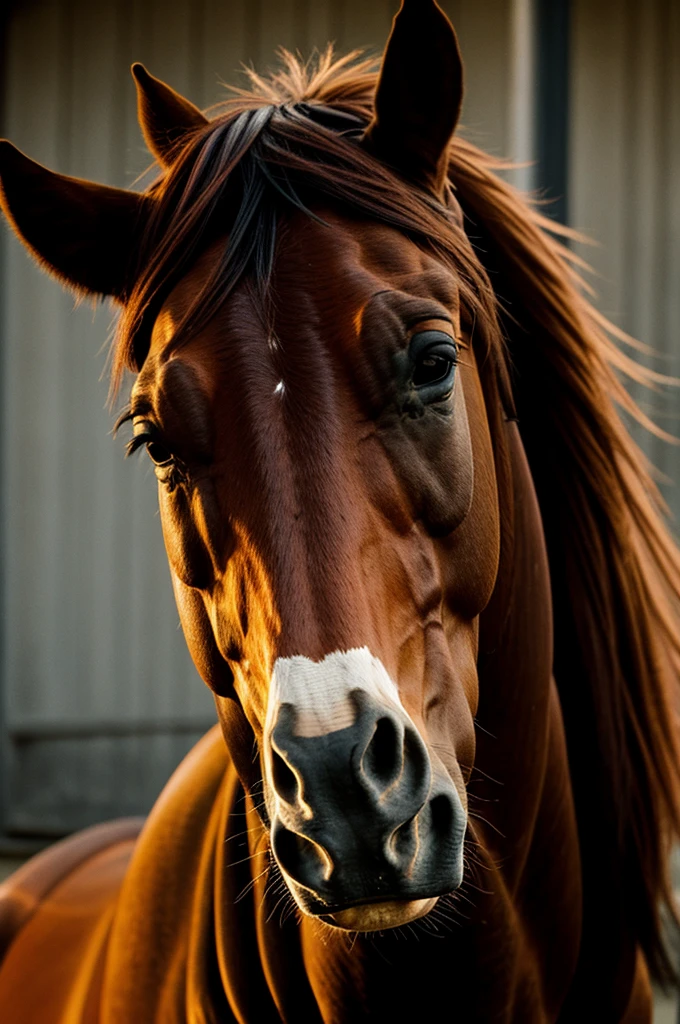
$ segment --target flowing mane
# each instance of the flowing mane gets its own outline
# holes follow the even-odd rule
[[[474,343],[483,373],[496,375],[509,417],[517,416],[538,496],[547,540],[553,596],[555,643],[554,670],[564,717],[579,828],[586,905],[609,900],[623,927],[638,939],[655,977],[666,981],[674,975],[664,944],[660,907],[665,904],[674,915],[668,872],[670,845],[680,834],[680,761],[676,725],[677,685],[680,668],[680,556],[664,524],[663,506],[646,462],[620,420],[617,405],[652,427],[625,391],[617,374],[652,383],[655,375],[636,364],[616,345],[617,332],[583,296],[573,256],[553,236],[555,227],[495,174],[492,160],[469,143],[456,138],[450,149],[449,179],[465,215],[465,231],[451,211],[388,170],[353,141],[370,121],[377,78],[376,65],[353,54],[335,61],[330,48],[309,65],[283,51],[283,69],[266,80],[250,71],[252,91],[240,90],[213,112],[215,118],[179,145],[171,168],[150,190],[155,207],[139,245],[137,266],[129,268],[129,300],[121,322],[113,359],[114,390],[125,368],[139,369],[149,348],[148,328],[164,297],[206,246],[229,231],[229,242],[218,269],[186,313],[176,344],[202,328],[245,274],[259,291],[263,306],[277,299],[271,277],[278,230],[290,209],[338,205],[345,213],[390,224],[456,267],[466,320],[474,327]]]
[[[676,916],[667,870],[671,846],[680,825],[678,797],[677,685],[680,668],[678,604],[680,596],[680,556],[663,520],[664,507],[645,459],[620,420],[617,404],[654,430],[626,392],[615,371],[651,385],[655,378],[623,353],[611,339],[620,335],[581,294],[569,255],[546,231],[552,226],[493,174],[490,160],[474,148],[459,141],[452,152],[451,173],[502,305],[500,314],[509,347],[519,425],[539,499],[548,549],[554,612],[554,672],[562,704],[580,835],[586,905],[605,899],[603,863],[615,874],[615,888],[626,904],[612,909],[640,942],[657,977],[669,981],[675,973],[665,950],[659,908],[663,904]]]

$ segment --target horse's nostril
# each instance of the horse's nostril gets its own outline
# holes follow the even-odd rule
[[[299,790],[299,779],[282,756],[272,747],[271,754],[271,780],[273,788],[279,797],[284,801],[291,804],[296,802]]]
[[[272,833],[272,848],[279,865],[293,880],[306,887],[313,888],[319,885],[321,881],[327,882],[333,872],[333,862],[325,850],[313,841],[298,833],[291,831],[278,822]]]
[[[448,837],[452,832],[454,828],[455,811],[450,796],[443,793],[434,797],[429,804],[431,829],[433,833],[439,837]]]
[[[403,746],[400,732],[393,720],[387,717],[380,717],[377,722],[370,741],[362,759],[362,766],[365,773],[372,782],[378,785],[380,789],[385,789],[398,777],[402,769],[403,761]]]

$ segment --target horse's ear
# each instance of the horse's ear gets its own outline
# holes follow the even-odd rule
[[[373,119],[364,135],[363,144],[368,151],[409,179],[441,196],[445,184],[449,143],[458,121],[463,97],[463,70],[456,34],[449,20],[434,0],[402,0],[402,6],[395,18],[384,55],[375,98]]]
[[[112,188],[55,173],[30,159],[8,141],[0,139],[0,206],[20,239],[42,266],[69,286],[86,293],[112,296],[124,302],[128,289],[128,270],[135,252],[135,243],[147,213],[148,200],[134,192]]]
[[[188,134],[193,133],[207,124],[208,120],[197,107],[166,84],[149,73],[141,63],[134,63],[131,68],[137,89],[139,122],[147,145],[153,154],[164,167],[171,163],[178,145]]]

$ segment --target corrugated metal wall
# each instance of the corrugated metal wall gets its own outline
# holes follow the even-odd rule
[[[573,0],[569,204],[571,224],[602,244],[580,249],[598,273],[593,283],[599,293],[598,306],[627,332],[651,345],[661,356],[650,363],[659,371],[680,377],[680,4],[675,0]],[[680,451],[641,432],[638,437],[654,463],[675,483],[663,488],[674,513],[674,530],[680,536]],[[636,388],[637,401],[667,430],[680,438],[680,394],[676,388],[654,395]]]
[[[3,305],[4,615],[3,672],[6,725],[10,739],[6,779],[6,830],[18,832],[61,832],[114,813],[131,812],[149,803],[167,775],[168,766],[177,761],[215,715],[208,692],[195,675],[179,632],[156,515],[154,479],[143,464],[123,464],[121,446],[111,441],[102,349],[111,323],[111,310],[73,309],[73,300],[35,270],[13,238],[7,255]],[[124,37],[145,32],[133,10],[88,4],[22,3],[8,25],[4,132],[34,157],[58,170],[111,183],[130,183],[147,159],[132,129],[134,103],[124,78]],[[155,19],[164,31],[173,23],[169,9],[162,18],[160,5]]]
[[[3,231],[0,338],[2,345],[2,521],[3,595],[1,748],[4,753],[1,832],[56,834],[117,814],[146,810],[175,764],[214,716],[211,697],[190,663],[178,625],[156,511],[155,481],[146,461],[123,463],[121,443],[112,441],[103,374],[111,316],[109,309],[73,308],[72,300],[36,270],[18,244]],[[143,0],[113,0],[105,5],[78,0],[23,0],[9,15],[4,66],[2,133],[36,159],[60,171],[115,185],[130,185],[148,162],[135,119],[135,96],[128,65],[138,59],[202,107],[221,99],[218,76],[231,81],[241,60],[268,65],[278,44],[307,51],[334,38],[340,51],[362,45],[381,50],[398,0]],[[483,5],[460,0],[444,5],[456,21],[466,59],[468,88],[464,120],[473,139],[500,154],[512,151],[507,114],[523,119],[512,96],[511,0],[491,0]]]

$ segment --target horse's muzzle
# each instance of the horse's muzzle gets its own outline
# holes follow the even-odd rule
[[[434,770],[428,750],[410,718],[401,708],[384,704],[363,689],[353,689],[348,696],[354,708],[354,724],[322,735],[306,736],[296,732],[296,707],[281,703],[268,739],[267,779],[272,826],[271,839],[274,855],[301,910],[340,927],[370,930],[403,924],[430,911],[438,896],[456,889],[462,881],[463,845],[466,822],[462,804],[450,777],[439,764]]]

